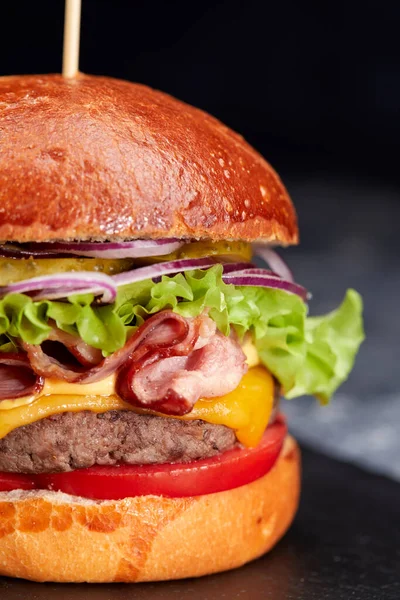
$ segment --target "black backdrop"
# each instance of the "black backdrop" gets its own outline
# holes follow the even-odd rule
[[[398,39],[400,4],[397,0],[332,2],[288,0],[270,1],[264,0],[187,1],[83,0],[81,71],[102,73],[139,81],[164,90],[213,113],[242,133],[281,169],[340,168],[349,172],[396,177],[400,132],[400,45]],[[14,0],[1,3],[0,70],[3,74],[60,71],[64,0]]]

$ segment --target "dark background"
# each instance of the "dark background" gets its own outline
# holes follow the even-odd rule
[[[292,426],[301,439],[400,478],[400,466],[394,466],[389,453],[400,452],[400,443],[391,427],[400,419],[400,403],[396,401],[400,327],[398,308],[400,281],[398,265],[400,204],[399,200],[400,76],[400,3],[395,0],[331,2],[288,0],[275,1],[233,0],[218,2],[183,1],[83,0],[81,71],[136,80],[161,89],[210,112],[244,135],[277,169],[287,185],[299,212],[302,246],[284,252],[298,280],[314,292],[310,312],[328,311],[339,303],[347,286],[355,286],[364,296],[367,338],[350,381],[345,384],[331,408],[314,410],[315,404],[305,400],[287,404]],[[64,4],[63,0],[15,0],[1,5],[0,65],[3,74],[60,71]]]
[[[400,46],[399,42],[400,4],[396,0],[332,2],[281,0],[277,2],[252,0],[200,1],[183,1],[83,0],[81,71],[106,74],[146,83],[207,110],[241,132],[255,145],[263,150],[280,171],[336,167],[351,173],[386,176],[397,180],[400,125],[398,114],[400,103]],[[60,71],[64,0],[15,0],[1,5],[2,34],[0,40],[1,70],[3,74]]]
[[[312,398],[285,403],[291,429],[303,444],[304,485],[300,511],[292,529],[272,554],[238,571],[190,582],[131,587],[43,586],[0,580],[0,596],[10,598],[121,598],[223,597],[326,600],[388,600],[399,598],[398,502],[400,485],[309,451],[308,446],[400,480],[400,435],[400,400],[398,389],[400,271],[398,265],[400,246],[399,108],[400,104],[400,4],[399,0],[330,2],[300,0],[199,2],[187,1],[83,0],[81,71],[143,82],[211,112],[246,137],[280,172],[298,209],[302,240],[301,247],[282,251],[299,281],[313,292],[310,312],[328,311],[339,303],[347,286],[354,286],[364,296],[367,339],[361,350],[353,374],[328,408],[321,409]],[[14,0],[1,3],[0,70],[3,74],[60,72],[64,0]]]

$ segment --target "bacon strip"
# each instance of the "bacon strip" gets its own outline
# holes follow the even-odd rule
[[[103,358],[101,350],[93,347],[86,343],[78,336],[70,334],[61,330],[54,326],[48,338],[48,340],[62,344],[83,367],[90,367],[99,364]]]
[[[14,399],[25,396],[39,393],[43,387],[44,383],[44,379],[35,373],[30,364],[27,355],[20,353],[0,353],[0,400],[10,399]]]
[[[136,361],[134,354],[129,365],[118,376],[117,389],[120,396],[125,400],[137,406],[172,415],[182,415],[191,411],[196,401],[203,397],[208,398],[225,395],[236,388],[247,369],[245,356],[239,345],[232,338],[228,338],[219,333],[214,333],[206,342],[204,337],[201,345],[196,344],[190,353],[182,355],[172,355],[156,350],[140,361]]]
[[[167,352],[172,352],[173,346],[178,346],[177,352],[185,352],[188,341],[189,325],[188,321],[171,311],[163,311],[153,316],[148,320],[133,334],[124,347],[115,352],[111,356],[104,358],[96,365],[86,370],[80,364],[76,367],[64,364],[54,356],[47,354],[42,346],[38,345],[31,345],[23,342],[22,344],[27,353],[31,365],[35,372],[44,377],[60,379],[73,383],[92,383],[105,378],[114,372],[130,359],[134,352],[138,349],[138,360],[149,351],[149,347],[163,349]],[[184,345],[179,348],[180,343]]]
[[[173,415],[182,415],[188,413],[199,398],[210,398],[224,395],[236,388],[247,369],[245,356],[240,346],[233,337],[229,338],[216,331],[216,325],[208,316],[202,315],[194,319],[186,319],[170,311],[163,311],[151,317],[139,328],[122,349],[88,368],[78,365],[65,364],[56,357],[46,352],[45,342],[42,346],[24,345],[33,369],[41,376],[62,379],[69,382],[86,383],[98,381],[118,370],[117,391],[124,400],[136,406]],[[64,339],[66,345],[72,340]]]

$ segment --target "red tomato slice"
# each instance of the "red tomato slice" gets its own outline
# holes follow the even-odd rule
[[[38,488],[37,487],[34,476],[27,475],[23,474],[10,473],[4,472],[0,472],[0,491],[10,491],[16,489],[29,490]]]
[[[272,468],[280,453],[287,430],[285,420],[280,416],[275,423],[268,427],[259,445],[254,448],[236,448],[211,458],[187,463],[163,464],[139,466],[124,465],[116,466],[95,466],[66,473],[46,474],[36,476],[39,487],[63,492],[88,498],[106,500],[118,500],[127,497],[146,495],[160,495],[170,497],[185,497],[215,493],[245,485],[263,476]]]

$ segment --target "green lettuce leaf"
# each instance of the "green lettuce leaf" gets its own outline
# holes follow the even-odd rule
[[[9,353],[16,352],[18,351],[18,347],[13,338],[6,336],[8,335],[2,334],[4,335],[0,335],[0,352]]]
[[[325,405],[339,385],[346,380],[353,366],[358,349],[364,338],[362,318],[362,299],[356,291],[349,289],[342,303],[336,310],[324,316],[305,318],[304,312],[300,306],[293,308],[292,312],[273,317],[269,322],[270,326],[275,327],[275,331],[257,338],[256,343],[261,359],[282,384],[286,398],[290,399],[306,394],[315,395]]]
[[[336,311],[321,317],[307,317],[307,305],[297,296],[280,290],[251,287],[236,287],[222,282],[222,267],[217,265],[205,271],[198,270],[176,275],[172,277],[164,276],[160,282],[145,281],[119,288],[116,303],[108,306],[96,306],[91,295],[76,295],[63,302],[46,300],[33,302],[29,297],[21,294],[8,295],[0,301],[0,351],[11,351],[13,339],[18,337],[31,344],[40,344],[48,337],[53,320],[61,330],[80,336],[85,342],[102,350],[104,357],[122,347],[131,333],[141,325],[148,316],[169,308],[184,317],[194,317],[206,310],[222,332],[227,336],[233,327],[241,339],[248,331],[252,334],[262,362],[280,380],[286,397],[292,398],[305,394],[314,394],[325,404],[336,389],[347,377],[353,365],[358,348],[364,337],[362,323],[362,301],[356,291],[349,290],[342,304]]]

